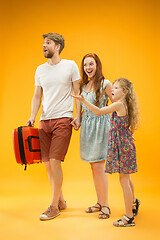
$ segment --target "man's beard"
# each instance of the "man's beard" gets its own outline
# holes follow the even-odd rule
[[[46,56],[44,52],[44,57],[47,58],[52,58],[54,56],[54,52],[48,52]]]

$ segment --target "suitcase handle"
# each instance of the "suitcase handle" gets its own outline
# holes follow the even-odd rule
[[[32,138],[37,139],[39,139],[39,137],[34,136],[30,136],[28,137],[28,141],[29,151],[32,152],[40,152],[40,149],[33,149],[32,147],[32,143],[31,142]]]

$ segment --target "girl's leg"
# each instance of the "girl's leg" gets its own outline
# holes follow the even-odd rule
[[[139,200],[135,198],[134,191],[134,185],[132,180],[130,176],[129,182],[130,182],[131,191],[132,189],[133,198],[132,211],[134,216],[137,216],[139,208],[140,202]]]
[[[130,181],[130,179],[131,179],[129,174],[121,174],[119,175],[120,179],[120,183],[122,187],[123,191],[125,206],[125,216],[121,219],[113,223],[114,226],[135,226],[135,223],[132,210],[133,199],[134,197],[133,190],[134,190],[133,186],[133,182]],[[132,188],[131,186],[132,184]]]
[[[120,183],[122,187],[123,191],[125,206],[126,215],[129,217],[132,217],[133,215],[132,210],[133,198],[133,194],[130,184],[130,178],[129,174],[122,174],[118,175],[120,176]]]
[[[132,223],[130,224],[134,224],[134,221],[132,209],[133,199],[133,194],[130,184],[130,178],[129,174],[121,174],[119,175],[120,179],[120,183],[122,187],[123,191],[125,206],[125,215],[129,218],[130,218]],[[127,220],[125,218],[127,217],[123,217],[122,219],[117,221],[112,224],[115,226],[119,226],[121,222],[122,223],[127,224]]]
[[[136,198],[135,199],[134,189],[134,185],[132,180],[130,176],[129,177],[129,181],[132,192],[133,200],[131,201],[135,202]]]

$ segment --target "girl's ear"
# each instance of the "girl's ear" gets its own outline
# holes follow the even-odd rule
[[[128,94],[128,90],[126,89],[124,89],[124,94],[127,95]]]

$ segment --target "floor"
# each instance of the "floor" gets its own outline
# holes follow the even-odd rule
[[[51,199],[51,192],[47,177],[42,180],[40,176],[37,177],[28,175],[21,176],[21,178],[7,179],[3,178],[1,181],[0,194],[0,239],[5,240],[17,240],[21,239],[25,240],[34,239],[42,240],[45,239],[68,240],[86,240],[90,239],[95,240],[106,239],[110,240],[133,239],[149,239],[158,240],[160,232],[159,228],[160,200],[159,187],[150,182],[148,185],[146,180],[139,177],[135,182],[136,192],[137,197],[141,200],[139,215],[136,218],[136,226],[128,228],[117,228],[113,226],[113,222],[123,216],[124,212],[124,206],[121,188],[119,184],[117,175],[109,176],[109,199],[111,211],[111,217],[106,220],[102,220],[98,219],[98,213],[90,214],[85,214],[85,209],[96,202],[96,198],[93,183],[91,178],[85,180],[77,179],[73,181],[73,179],[65,179],[63,186],[63,190],[68,207],[66,210],[62,211],[60,216],[54,219],[44,222],[39,220],[39,216],[48,206]]]

